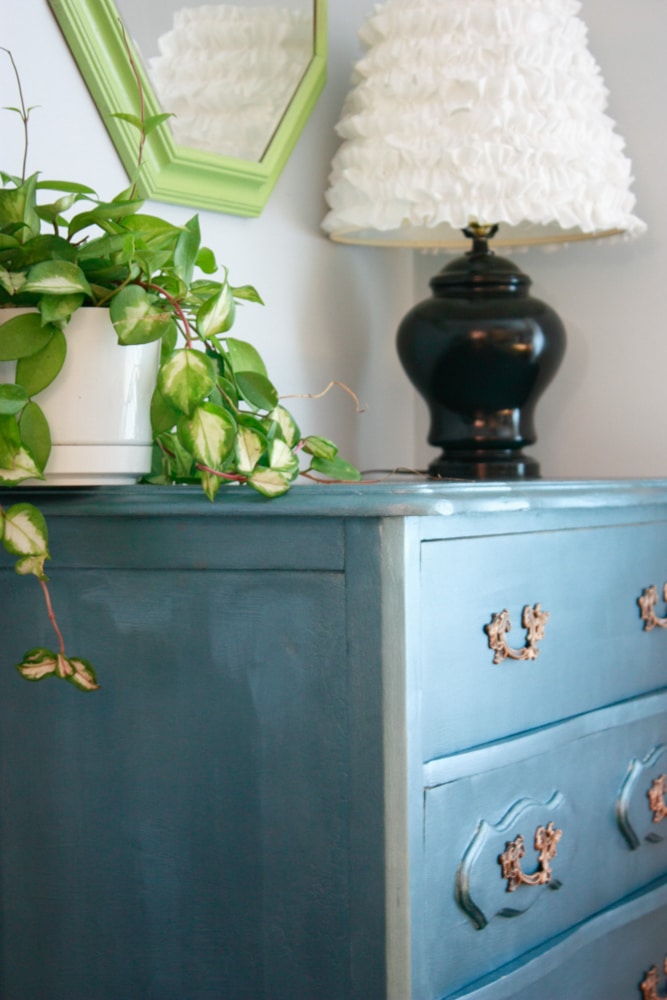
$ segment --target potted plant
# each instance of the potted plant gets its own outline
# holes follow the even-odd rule
[[[19,113],[26,137],[22,175],[0,174],[0,362],[15,362],[11,379],[0,384],[0,486],[10,486],[47,476],[51,441],[49,422],[40,403],[40,394],[56,383],[65,366],[71,321],[90,311],[108,313],[111,338],[125,349],[155,344],[156,356],[150,407],[154,461],[147,479],[151,483],[197,482],[212,501],[222,485],[247,485],[269,498],[286,492],[299,474],[338,480],[358,480],[358,471],[338,457],[335,444],[319,436],[302,436],[290,412],[282,405],[260,355],[251,344],[230,336],[238,302],[262,303],[253,286],[234,287],[209,248],[202,245],[197,215],[182,227],[143,211],[134,183],[110,201],[99,199],[93,189],[77,183],[45,180],[26,171],[29,110],[24,103],[19,75],[14,65],[20,98]],[[57,651],[39,647],[28,651],[17,668],[26,679],[37,680],[54,673],[87,690],[98,687],[93,669],[85,659],[68,656],[50,601],[44,563],[49,557],[46,521],[33,504],[19,503],[0,510],[0,539],[16,561],[17,573],[36,575],[44,593],[48,613],[58,638]],[[139,169],[144,139],[166,116],[145,117],[142,110],[139,115],[120,115],[137,128]],[[309,466],[302,470],[299,455],[308,455]]]

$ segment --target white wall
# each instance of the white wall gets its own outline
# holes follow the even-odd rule
[[[357,392],[366,408],[360,416],[344,392],[331,393],[325,400],[289,402],[304,431],[334,437],[345,456],[367,468],[413,465],[426,459],[424,408],[397,363],[394,344],[396,326],[413,301],[424,296],[428,277],[445,262],[403,251],[334,246],[319,233],[329,164],[337,143],[333,129],[348,87],[351,69],[360,52],[356,33],[374,0],[329,0],[329,79],[324,92],[261,218],[250,220],[200,211],[204,239],[230,268],[234,283],[255,283],[267,307],[245,306],[234,332],[259,348],[281,393],[316,393],[332,379],[345,382]],[[569,349],[563,367],[538,408],[539,443],[534,450],[548,476],[667,475],[667,453],[662,442],[663,384],[667,358],[667,338],[663,330],[663,288],[667,285],[666,206],[664,198],[667,72],[667,7],[664,0],[583,0],[582,12],[591,30],[591,44],[611,91],[611,108],[635,165],[638,211],[650,225],[650,233],[634,246],[606,247],[588,243],[547,256],[531,251],[518,262],[534,278],[534,293],[558,309],[569,332]],[[27,103],[36,105],[31,128],[30,168],[52,177],[81,180],[109,197],[126,184],[124,171],[45,0],[3,0],[0,22],[0,45],[11,49],[20,68]],[[20,172],[21,136],[17,117],[0,111],[3,171]],[[0,106],[18,103],[7,59],[0,60]],[[151,207],[175,222],[188,220],[191,209],[155,204]]]

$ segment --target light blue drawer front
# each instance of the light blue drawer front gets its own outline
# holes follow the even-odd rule
[[[479,981],[463,992],[448,995],[441,1000],[637,1000],[667,996],[667,979],[664,968],[667,958],[667,886],[662,885],[606,911],[583,925],[549,942],[542,948],[503,968],[486,981]],[[648,992],[654,982],[656,993]]]
[[[667,577],[667,524],[656,524],[427,542],[422,547],[423,755],[425,760],[539,726],[667,685],[667,629],[644,630],[637,598],[652,584],[661,592]],[[535,660],[518,661],[508,658],[496,663],[485,628],[496,614],[508,610],[513,628],[504,638],[512,649],[522,649],[528,638],[522,623],[522,610],[538,604],[549,614]],[[656,613],[665,615],[664,607],[658,604]]]
[[[427,783],[440,779],[443,783],[425,790],[424,885],[425,956],[429,998],[444,996],[561,933],[667,873],[667,839],[645,839],[633,851],[617,815],[626,777],[635,760],[651,757],[651,749],[667,743],[667,693],[636,700],[551,728],[549,732],[510,741],[503,747],[433,763],[425,769]],[[529,882],[548,868],[552,877],[543,884],[516,883],[512,890],[500,858],[522,836],[526,854],[519,859],[519,869]],[[544,864],[539,860],[536,837],[551,824],[560,835],[554,855]],[[667,834],[666,818],[655,829]],[[650,827],[650,807],[646,797],[646,818]],[[652,774],[646,773],[646,791]]]

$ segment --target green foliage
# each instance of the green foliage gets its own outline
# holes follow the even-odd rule
[[[256,348],[230,335],[240,303],[263,304],[258,292],[250,285],[232,286],[211,249],[202,244],[198,216],[179,226],[144,212],[133,186],[110,201],[101,200],[89,186],[70,181],[42,180],[37,172],[25,177],[25,156],[23,177],[0,172],[0,307],[24,307],[27,311],[0,325],[0,362],[16,362],[14,382],[0,385],[0,485],[14,486],[28,479],[43,479],[51,448],[49,427],[39,403],[39,394],[58,377],[67,356],[67,323],[80,307],[107,308],[121,346],[161,341],[161,361],[150,412],[155,442],[151,483],[197,482],[211,501],[222,486],[245,484],[264,496],[273,498],[287,491],[300,473],[338,479],[359,479],[358,471],[338,458],[336,445],[319,437],[302,438],[292,415],[279,404],[279,395]],[[0,537],[5,548],[16,560],[17,573],[35,575],[43,586],[49,614],[61,644],[58,654],[40,647],[29,652],[17,669],[32,681],[54,674],[90,691],[97,686],[92,668],[83,660],[68,658],[50,604],[43,565],[48,556],[46,529],[41,513],[32,505],[20,504],[0,512]],[[118,113],[139,132],[139,171],[145,136],[169,115],[149,117]],[[21,108],[13,108],[27,126],[31,109],[25,108],[17,72]],[[310,457],[310,466],[300,470],[299,455]],[[104,378],[104,372],[90,372],[91,379]]]
[[[308,471],[335,478],[358,478],[356,470],[336,459],[336,445],[314,448],[315,437],[301,441],[293,418],[282,406],[262,358],[251,344],[230,335],[240,303],[262,303],[253,286],[231,286],[226,268],[218,269],[213,252],[202,244],[197,215],[181,227],[141,211],[143,203],[124,194],[110,202],[99,200],[89,187],[71,182],[39,181],[35,174],[24,181],[6,175],[0,198],[0,306],[22,306],[34,310],[7,321],[0,330],[0,361],[17,361],[15,387],[0,397],[0,416],[13,417],[16,428],[0,421],[0,479],[5,485],[43,474],[51,445],[36,397],[58,376],[66,356],[66,326],[72,314],[83,306],[107,307],[120,344],[142,344],[161,339],[163,348],[152,412],[154,437],[159,459],[150,482],[199,481],[206,494],[213,497],[221,483],[245,483],[265,495],[274,496],[286,491],[301,471],[295,453],[313,456]],[[54,199],[46,204],[37,200],[44,192]],[[292,450],[289,461],[280,445]]]

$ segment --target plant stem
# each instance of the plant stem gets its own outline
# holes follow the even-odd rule
[[[143,88],[141,80],[125,30],[125,26],[121,23],[121,29],[124,47],[125,47],[129,63],[136,82],[139,99],[139,118],[142,124],[140,132],[135,178],[130,193],[130,199],[137,197],[138,178],[141,168],[143,160],[144,147],[146,139],[146,133],[144,125],[145,119],[145,101]]]
[[[155,283],[151,282],[134,281],[129,284],[134,283],[147,290],[155,291],[159,294],[164,297],[178,316],[183,326],[183,331],[187,348],[192,348],[192,331],[189,322],[185,313],[177,299],[171,295],[161,286]]]
[[[195,465],[196,469],[216,476],[219,478],[231,481],[243,483],[247,482],[247,476],[241,474],[225,473],[214,469],[207,466],[202,463],[196,463]]]
[[[39,578],[39,582],[42,588],[46,605],[48,616],[55,631],[59,642],[59,650],[62,655],[65,656],[65,646],[63,636],[57,623],[53,609],[47,584],[45,580]]]
[[[24,182],[26,177],[29,137],[28,126],[29,114],[29,110],[26,109],[21,82],[17,67],[11,51],[3,47],[2,50],[6,52],[9,57],[16,78],[20,104],[21,108],[19,113],[23,123],[24,137],[24,149],[21,174],[21,181]]]

